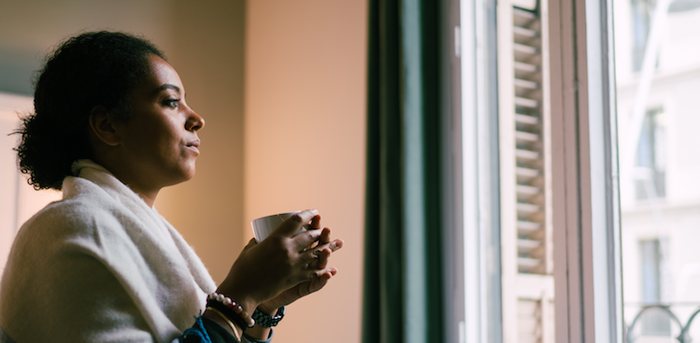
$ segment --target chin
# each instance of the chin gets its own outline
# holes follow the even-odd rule
[[[191,180],[195,175],[196,169],[192,166],[183,166],[175,170],[173,170],[170,186],[182,183]]]
[[[184,174],[185,180],[182,181],[187,181],[193,179],[196,173],[196,169],[194,165],[193,165],[185,170],[184,169]]]

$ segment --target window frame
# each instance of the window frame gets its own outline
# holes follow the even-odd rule
[[[501,267],[500,232],[500,183],[498,175],[499,165],[499,123],[492,119],[498,115],[497,49],[496,16],[496,0],[478,1],[468,1],[452,0],[459,8],[460,18],[457,22],[459,35],[455,42],[458,46],[460,69],[457,93],[461,99],[461,106],[454,113],[461,118],[460,129],[459,161],[460,175],[464,181],[462,187],[462,202],[457,215],[463,224],[458,228],[463,230],[461,245],[462,249],[460,257],[464,259],[464,269],[459,272],[463,280],[464,304],[464,321],[460,326],[460,342],[503,342],[501,289],[500,282]]]
[[[553,174],[554,220],[555,227],[554,246],[555,260],[567,262],[555,265],[555,301],[557,342],[622,342],[623,335],[620,245],[620,231],[615,96],[614,61],[612,30],[612,2],[603,0],[572,1],[568,0],[554,0],[549,2],[550,26],[552,105]]]
[[[607,0],[548,0],[550,60],[553,217],[554,233],[554,261],[566,261],[554,265],[555,295],[555,341],[572,343],[595,342],[623,342],[624,329],[622,311],[622,299],[619,184],[616,126],[612,2]],[[461,84],[463,122],[462,127],[463,145],[461,172],[465,177],[463,192],[464,265],[465,323],[460,329],[462,342],[500,342],[503,338],[492,336],[502,328],[487,322],[487,305],[484,296],[487,285],[485,267],[487,261],[486,242],[490,227],[497,227],[498,209],[491,206],[493,202],[483,197],[482,177],[491,165],[483,154],[494,154],[483,146],[492,142],[483,128],[483,121],[493,103],[483,91],[491,76],[479,70],[489,51],[487,25],[484,21],[488,14],[488,1],[462,0],[460,4],[461,19],[460,32],[461,78],[468,81]],[[476,115],[466,116],[471,111]]]

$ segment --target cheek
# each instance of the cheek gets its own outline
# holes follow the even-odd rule
[[[173,123],[166,122],[159,125],[158,129],[151,132],[151,139],[161,152],[171,154],[175,151],[179,151],[182,145],[182,141],[176,128]]]
[[[153,158],[161,160],[161,163],[173,159],[179,159],[183,152],[183,145],[181,133],[184,128],[184,123],[181,131],[179,122],[174,118],[159,113],[158,115],[153,115],[146,118],[133,128],[134,129],[131,144],[133,148],[141,150],[141,153],[149,154]]]

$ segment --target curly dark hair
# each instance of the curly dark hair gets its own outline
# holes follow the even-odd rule
[[[150,72],[148,56],[152,54],[165,59],[163,53],[146,39],[119,32],[100,31],[84,33],[66,40],[52,53],[47,56],[46,61],[35,80],[34,112],[23,118],[21,127],[15,133],[21,134],[21,142],[15,150],[18,155],[20,172],[30,175],[28,182],[36,189],[52,189],[61,190],[63,179],[71,174],[71,166],[75,160],[92,157],[92,148],[89,139],[89,114],[95,106],[103,105],[116,120],[128,120],[132,112],[130,93]]]

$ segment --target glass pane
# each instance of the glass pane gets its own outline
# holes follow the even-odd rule
[[[53,190],[35,191],[27,182],[27,177],[19,173],[16,153],[13,149],[18,143],[18,136],[10,134],[19,127],[20,122],[17,113],[27,113],[32,107],[32,98],[0,93],[0,189],[4,190],[0,194],[0,274],[1,276],[15,235],[20,226],[49,202],[60,199],[61,193]]]
[[[554,321],[553,237],[552,212],[550,119],[549,98],[549,31],[546,1],[527,0],[479,1],[464,0],[460,5],[474,11],[461,19],[463,24],[475,22],[474,28],[465,25],[462,55],[463,156],[465,235],[466,342],[554,343]]]
[[[700,308],[700,257],[696,242],[700,241],[700,160],[700,135],[696,131],[700,126],[700,34],[700,0],[614,0],[617,98],[617,122],[619,145],[624,314],[628,342],[687,342],[700,340],[700,323],[693,316]]]

